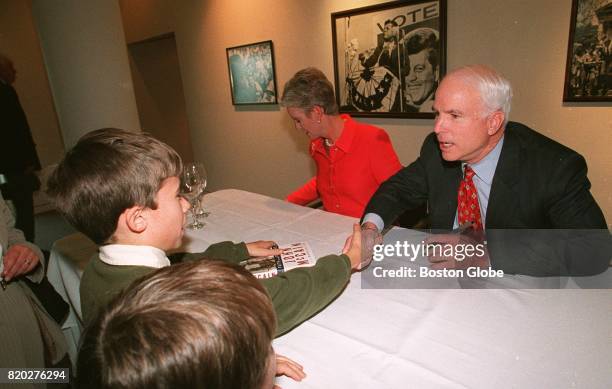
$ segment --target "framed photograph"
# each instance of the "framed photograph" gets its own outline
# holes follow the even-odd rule
[[[612,101],[612,0],[573,0],[567,56],[565,80],[563,101],[570,102],[593,101]]]
[[[264,41],[261,42],[228,48],[226,49],[232,100],[233,105],[273,104],[277,104],[277,92],[272,41]]]
[[[433,118],[432,104],[439,81],[446,71],[446,0],[425,1],[421,0],[403,0],[334,13],[331,15],[336,95],[341,112],[356,116],[418,118]]]

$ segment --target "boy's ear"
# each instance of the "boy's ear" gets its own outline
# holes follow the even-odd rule
[[[134,206],[127,209],[123,212],[125,219],[125,223],[128,228],[131,232],[137,233],[141,233],[146,229],[147,225],[147,219],[144,214],[145,212],[145,208],[141,206]]]

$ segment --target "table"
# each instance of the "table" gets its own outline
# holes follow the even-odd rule
[[[343,293],[323,311],[287,334],[273,341],[276,351],[303,364],[308,375],[300,384],[281,377],[277,382],[284,388],[460,388],[512,388],[535,387],[558,388],[609,388],[612,381],[612,294],[610,290],[552,289],[364,289],[369,279],[356,272]],[[237,190],[222,190],[205,196],[204,205],[211,213],[203,229],[187,232],[183,250],[194,252],[203,251],[212,243],[224,240],[243,241],[270,239],[282,244],[308,241],[316,256],[339,252],[356,219],[298,206],[264,196]],[[409,239],[419,240],[423,235],[417,231],[399,230]],[[73,266],[68,259],[56,254],[55,259],[65,267]],[[530,281],[528,277],[517,277],[511,282]]]

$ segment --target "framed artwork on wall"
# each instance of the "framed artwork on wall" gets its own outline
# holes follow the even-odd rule
[[[232,47],[226,49],[232,100],[233,105],[277,104],[277,95],[276,78],[274,64],[273,44],[271,40],[261,42]]]
[[[612,101],[612,0],[573,0],[567,56],[563,101],[570,102],[599,101]]]
[[[446,19],[447,9],[446,0],[404,0],[333,13],[331,17],[336,95],[341,112],[356,116],[418,118],[433,118],[433,100],[439,81],[446,72]]]

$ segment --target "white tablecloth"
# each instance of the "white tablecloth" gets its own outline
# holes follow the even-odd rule
[[[70,310],[68,316],[62,325],[62,330],[67,341],[69,355],[74,368],[76,368],[77,348],[81,333],[83,329],[80,300],[79,286],[84,267],[89,259],[97,250],[97,246],[83,235],[79,233],[74,233],[55,242],[52,247],[47,272],[47,277],[50,282],[58,292],[69,305]]]
[[[361,275],[354,274],[344,293],[316,316],[274,342],[276,351],[303,364],[308,375],[300,384],[281,377],[277,382],[284,388],[386,388],[609,388],[612,384],[612,293],[608,290],[501,289],[485,290],[439,289],[434,290],[412,289],[361,289]],[[297,206],[264,196],[236,190],[222,190],[205,196],[204,205],[211,213],[203,229],[187,232],[183,250],[194,252],[203,251],[211,244],[222,240],[243,241],[270,239],[282,244],[304,241],[309,242],[316,256],[339,253],[355,219]],[[70,265],[56,256],[62,268]],[[405,232],[418,240],[419,232]]]

